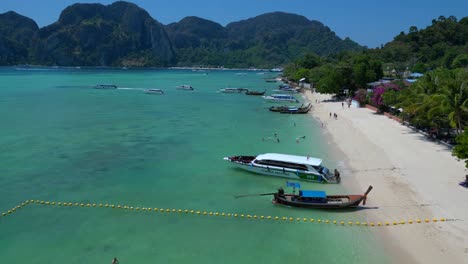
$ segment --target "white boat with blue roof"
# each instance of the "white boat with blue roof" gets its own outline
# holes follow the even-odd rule
[[[264,99],[269,102],[279,103],[290,102],[298,103],[299,102],[294,96],[286,94],[273,94],[270,96],[263,96]]]

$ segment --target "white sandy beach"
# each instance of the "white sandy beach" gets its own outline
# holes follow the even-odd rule
[[[374,232],[383,242],[384,246],[391,256],[394,263],[468,263],[468,190],[458,185],[466,173],[464,163],[451,155],[451,151],[444,145],[430,141],[423,135],[385,116],[376,114],[371,110],[364,108],[342,107],[341,102],[321,102],[317,104],[314,100],[323,101],[331,98],[328,96],[307,91],[306,96],[313,104],[312,115],[323,123],[324,131],[344,154],[351,169],[342,171],[342,182],[350,192],[361,193],[371,184],[375,188],[370,194],[366,206],[373,209],[365,210],[369,222],[395,222],[406,221],[404,225],[373,227]],[[430,219],[431,223],[418,223],[408,224],[407,220]],[[433,218],[461,219],[456,221],[432,222]],[[338,119],[330,118],[329,112],[338,114]]]

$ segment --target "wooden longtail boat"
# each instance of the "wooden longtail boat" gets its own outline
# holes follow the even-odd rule
[[[282,106],[273,106],[269,108],[269,111],[276,112],[287,111],[285,110],[292,109],[297,109],[299,108],[295,106],[290,106],[284,105]],[[303,106],[303,104],[299,107],[300,108],[304,107]]]
[[[285,194],[283,189],[281,187],[276,193],[272,193],[274,197],[272,201],[275,204],[277,204],[294,207],[310,208],[325,209],[336,209],[353,208],[358,206],[362,201],[364,206],[366,203],[367,196],[374,187],[370,186],[365,193],[361,195],[326,195],[325,191],[300,190],[298,194]]]
[[[251,91],[249,90],[248,92],[247,90],[245,94],[248,95],[253,95],[260,96],[265,94],[266,90],[262,91],[264,92],[256,91]]]
[[[309,112],[312,107],[312,105],[310,104],[306,105],[308,106],[296,108],[292,108],[284,109],[280,110],[280,113],[285,114],[305,114]]]

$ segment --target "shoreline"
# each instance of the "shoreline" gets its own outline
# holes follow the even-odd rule
[[[424,139],[423,135],[416,133],[409,128],[382,115],[378,115],[365,108],[342,107],[341,102],[323,102],[331,96],[306,91],[304,96],[314,106],[310,114],[323,125],[324,132],[331,142],[342,154],[347,168],[342,174],[344,187],[351,192],[360,193],[369,185],[373,185],[375,190],[370,194],[366,207],[374,210],[364,210],[369,222],[396,222],[420,219],[453,218],[465,220],[440,223],[420,224],[414,223],[373,229],[375,236],[380,240],[392,263],[435,263],[446,261],[461,263],[468,255],[468,227],[465,221],[468,220],[468,210],[457,210],[465,206],[464,201],[468,201],[468,191],[458,185],[465,174],[464,163],[453,158],[447,147]],[[338,119],[329,118],[329,113],[337,113]]]

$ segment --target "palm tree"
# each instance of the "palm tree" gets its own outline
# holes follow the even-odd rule
[[[451,127],[456,129],[458,135],[468,123],[468,87],[467,83],[468,79],[468,73],[464,70],[460,70],[455,72],[451,72],[444,80],[441,86],[441,93],[437,93],[432,95],[427,99],[427,103],[430,108],[427,113],[430,118],[440,115],[447,116],[449,124]]]

